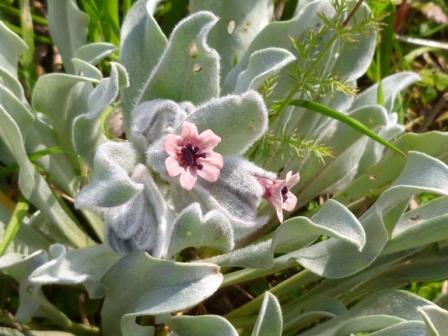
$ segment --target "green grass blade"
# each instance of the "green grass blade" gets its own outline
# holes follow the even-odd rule
[[[20,228],[20,226],[28,211],[29,207],[28,202],[21,200],[17,204],[14,210],[5,232],[2,242],[0,244],[0,256],[4,254],[10,244],[14,239],[16,235]]]
[[[389,142],[385,140],[372,131],[367,127],[365,125],[343,113],[337,111],[327,106],[315,102],[302,100],[301,99],[290,101],[290,105],[299,106],[322,114],[342,122],[353,128],[363,134],[369,137],[375,141],[396,152],[404,156],[405,155],[400,149]]]
[[[37,76],[34,61],[35,48],[34,37],[34,30],[33,23],[31,15],[30,2],[29,0],[20,0],[19,3],[21,15],[20,16],[21,30],[21,34],[23,39],[29,48],[24,52],[21,58],[22,63],[23,67],[23,76],[26,82],[26,89],[29,93],[36,82]]]

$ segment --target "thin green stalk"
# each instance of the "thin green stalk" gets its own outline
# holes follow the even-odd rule
[[[300,272],[282,282],[268,291],[280,298],[291,292],[294,289],[302,287],[307,285],[318,280],[320,277],[314,274],[307,270],[304,270]],[[253,322],[255,322],[256,316],[263,299],[263,294],[253,300],[229,313],[226,317],[229,318],[236,327],[243,327],[238,323],[246,323],[250,321],[245,318],[250,317]]]
[[[317,112],[332,118],[340,121],[344,123],[363,134],[369,137],[375,141],[396,152],[405,157],[407,156],[397,147],[391,143],[385,140],[372,131],[367,127],[363,124],[357,120],[350,117],[343,113],[337,111],[329,107],[319,103],[315,102],[297,99],[290,102],[291,105],[304,107],[309,110]]]
[[[40,303],[40,308],[43,313],[47,316],[55,323],[65,330],[74,334],[78,336],[93,336],[100,335],[100,330],[96,327],[92,327],[82,324],[71,321],[66,315],[48,301],[42,300]]]
[[[222,288],[238,284],[255,279],[278,272],[285,270],[292,267],[297,265],[293,262],[289,263],[281,262],[278,263],[274,260],[274,265],[268,269],[245,269],[225,274],[223,282],[220,288]]]
[[[0,4],[0,10],[5,12],[6,13],[14,15],[18,17],[21,15],[21,11],[15,8],[4,4]],[[31,17],[33,21],[35,23],[47,26],[48,25],[48,21],[44,18],[40,16],[32,14],[31,13]]]
[[[29,204],[24,200],[20,200],[16,205],[9,222],[5,233],[2,241],[0,244],[0,256],[4,254],[10,244],[16,236],[20,228],[21,224],[27,213],[29,208]]]
[[[35,34],[34,36],[34,40],[38,42],[50,45],[52,45],[52,43],[51,39],[45,36]],[[6,22],[3,22],[7,27],[20,36],[22,31],[21,28],[14,25],[10,23],[5,21]]]

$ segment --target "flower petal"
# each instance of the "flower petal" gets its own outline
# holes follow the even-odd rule
[[[289,171],[286,176],[285,181],[285,185],[290,189],[296,185],[300,180],[300,175],[301,174],[297,173],[293,175],[292,176],[292,171]]]
[[[164,151],[170,155],[173,156],[177,155],[177,152],[179,148],[179,141],[180,137],[173,134],[167,134],[164,140],[163,148],[164,146]]]
[[[284,222],[283,221],[283,212],[281,208],[280,209],[276,207],[275,210],[276,208],[276,213],[280,223]]]
[[[181,137],[182,135],[182,140],[186,141],[192,140],[196,140],[197,142],[198,135],[198,131],[196,125],[190,122],[186,121],[182,123]]]
[[[182,187],[183,188],[187,190],[192,190],[197,180],[197,176],[196,171],[192,170],[189,168],[187,168],[187,169],[181,172],[180,179],[180,183]]]
[[[173,177],[179,175],[184,170],[179,164],[175,157],[171,156],[169,156],[165,161],[165,165],[168,175]]]
[[[290,212],[291,211],[293,211],[297,203],[297,198],[292,192],[288,192],[286,201],[283,204],[283,209]]]
[[[204,152],[212,149],[218,145],[221,141],[221,138],[215,134],[212,130],[208,129],[201,133],[198,138],[198,144]]]
[[[218,180],[220,173],[220,169],[213,165],[207,164],[203,164],[203,168],[199,170],[197,170],[197,174],[204,179],[210,182],[214,182]]]
[[[214,166],[219,169],[221,169],[223,166],[223,156],[220,154],[212,151],[207,153],[205,154],[207,154],[206,158],[200,158],[196,161],[200,164],[204,165],[210,165]]]

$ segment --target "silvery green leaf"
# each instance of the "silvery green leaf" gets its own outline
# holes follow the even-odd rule
[[[102,132],[100,122],[100,116],[102,112],[114,102],[118,95],[121,88],[128,86],[126,71],[119,63],[111,63],[111,73],[110,77],[103,80],[98,85],[88,96],[86,111],[82,114],[75,117],[72,124],[72,140],[74,149],[81,155],[89,166],[92,167],[95,153],[99,145],[107,141],[105,136]]]
[[[178,102],[185,101],[190,101],[195,104],[203,103],[219,96],[220,87],[219,80],[219,56],[217,52],[209,47],[206,42],[208,34],[218,19],[212,13],[203,11],[189,16],[178,23],[171,35],[167,46],[158,63],[145,84],[137,103],[153,99],[171,99]]]
[[[132,112],[132,121],[130,138],[134,145],[143,153],[147,150],[148,146],[153,144],[163,136],[174,131],[186,117],[187,114],[181,106],[173,101],[169,100],[153,100],[140,103]]]
[[[211,30],[209,40],[210,46],[218,51],[221,57],[221,73],[224,77],[236,63],[240,60],[250,43],[256,36],[271,20],[273,14],[273,10],[272,2],[268,0],[245,0],[247,1],[232,0],[224,2],[217,0],[192,0],[190,4],[192,12],[197,12],[203,10],[212,11],[219,19],[215,27]]]
[[[391,253],[422,246],[448,238],[448,229],[446,225],[448,214],[446,210],[448,207],[448,197],[440,197],[406,213],[401,217],[392,232],[391,238],[384,252]]]
[[[373,195],[379,195],[385,188],[389,187],[393,180],[397,178],[405,165],[406,159],[401,155],[387,151],[379,163],[369,168],[346,188],[334,197],[343,204],[351,204],[353,200],[360,199]],[[448,145],[448,134],[441,132],[428,132],[423,134],[419,134],[407,133],[400,137],[395,144],[399,148],[406,152],[410,150],[421,152],[442,160],[448,162],[445,149]]]
[[[108,142],[99,146],[94,159],[93,172],[91,182],[83,188],[78,195],[75,203],[76,207],[89,209],[98,212],[98,208],[105,208],[118,206],[130,200],[143,190],[143,185],[132,180],[131,175],[139,160],[138,155],[130,142]]]
[[[51,36],[54,42],[57,46],[61,54],[66,71],[73,74],[74,70],[71,60],[75,55],[75,53],[79,48],[85,44],[87,36],[89,17],[83,12],[79,10],[75,0],[48,0],[48,24]]]
[[[49,248],[48,247],[50,244],[49,240],[40,232],[31,226],[30,221],[26,217],[21,224],[19,229],[14,239],[10,244],[5,252],[6,253],[17,253],[23,255],[28,255],[38,250]],[[0,241],[3,241],[4,237],[5,230],[8,222],[13,212],[0,204]]]
[[[358,170],[357,174],[359,175],[366,171],[367,169],[380,161],[384,153],[385,149],[381,144],[370,139],[367,144],[362,158],[359,163]],[[404,133],[405,127],[398,123],[398,115],[395,113],[390,113],[388,116],[388,120],[386,125],[380,128],[378,135],[382,138],[388,141],[392,141],[400,135]]]
[[[277,299],[272,293],[266,292],[253,330],[252,336],[281,336],[282,334],[283,322],[281,308],[279,303]]]
[[[0,68],[2,69],[14,78],[17,78],[17,63],[21,54],[27,49],[27,46],[23,40],[16,34],[9,29],[4,23],[0,21],[0,39],[2,42],[0,48]]]
[[[368,335],[375,336],[428,336],[425,332],[424,323],[417,321],[409,321],[405,322],[401,322],[389,327],[387,327],[379,331],[370,334]]]
[[[50,247],[49,254],[51,259],[37,268],[29,276],[29,281],[34,284],[43,285],[70,285],[83,284],[92,299],[103,297],[105,293],[101,280],[102,277],[112,265],[120,259],[118,255],[103,245],[97,245],[82,249],[77,249],[68,251],[62,244],[55,244]]]
[[[22,101],[10,90],[7,87],[0,84],[0,104],[10,115],[14,120],[19,128],[24,137],[25,137],[34,121],[35,116],[34,116],[27,103],[25,103]]]
[[[278,263],[287,263],[291,260],[295,260],[297,255],[301,255],[302,251],[319,237],[323,235],[329,237],[339,240],[361,251],[366,243],[366,236],[363,228],[361,224],[351,212],[341,204],[332,200],[327,201],[311,219],[304,217],[297,217],[291,218],[284,222],[274,233],[272,239],[264,242],[248,246],[211,259],[211,261],[217,263],[222,266],[234,266],[256,268],[264,268],[271,267],[274,260],[274,253],[278,252],[287,253],[275,261]]]
[[[401,174],[390,188],[383,193],[376,202],[360,219],[366,234],[366,243],[361,252],[351,245],[341,240],[329,239],[298,251],[295,255],[298,262],[315,273],[327,277],[336,278],[348,276],[366,267],[376,259],[383,249],[388,239],[388,232],[392,231],[396,221],[388,220],[387,216],[404,205],[412,195],[424,192],[430,192],[443,195],[448,195],[448,167],[441,161],[418,152],[409,152],[407,163]]]
[[[100,70],[94,66],[87,62],[78,58],[72,58],[72,62],[74,70],[73,71],[74,74],[79,76],[86,77],[94,81],[100,82],[103,78],[103,76]]]
[[[148,315],[155,315],[179,311],[195,305],[213,294],[218,288],[222,281],[222,276],[217,265],[201,263],[178,263],[167,260],[155,259],[144,253],[127,255],[114,265],[107,273],[103,279],[107,292],[102,311],[103,334],[111,336],[129,335],[127,328],[137,316]]]
[[[448,312],[435,305],[424,306],[418,309],[423,318],[425,322],[426,326],[426,332],[425,336],[443,336],[448,329]]]
[[[11,74],[4,68],[0,66],[0,85],[4,86],[10,90],[20,101],[25,102],[26,102],[26,100],[24,90],[21,84],[17,78],[16,78]]]
[[[214,210],[203,215],[199,203],[192,203],[189,207],[185,208],[177,217],[173,225],[173,230],[168,254],[172,255],[188,247],[201,247],[205,246],[214,248],[226,252],[232,249],[234,245],[233,230],[231,225],[227,218],[218,211]]]
[[[57,155],[44,155],[37,159],[37,163],[47,172],[52,182],[69,195],[73,195],[79,186],[79,179],[74,169],[72,161],[73,157],[67,156],[62,153]],[[44,151],[50,148],[60,148],[60,143],[58,140],[58,136],[53,127],[46,122],[44,117],[40,113],[36,113],[35,116],[34,121],[26,137],[26,147],[27,153],[31,154],[40,151]]]
[[[44,213],[59,229],[68,244],[78,246],[84,246],[90,243],[90,239],[77,225],[75,221],[63,207],[51,190],[44,178],[38,172],[28,158],[25,150],[22,136],[17,125],[5,110],[0,105],[0,133],[4,141],[14,156],[19,166],[19,186],[23,196]]]
[[[333,192],[339,190],[353,178],[357,172],[359,162],[368,139],[359,132],[350,127],[335,120],[332,120],[324,131],[322,129],[321,136],[316,140],[322,144],[331,147],[334,158],[328,158],[324,166],[319,160],[304,160],[302,165],[297,165],[297,160],[294,158],[285,163],[286,171],[293,170],[293,171],[300,170],[301,176],[300,184],[296,188],[299,198],[299,204],[304,205],[310,200],[324,191]],[[383,107],[373,105],[360,108],[351,112],[349,116],[367,125],[369,128],[376,129],[387,123],[387,114]]]
[[[384,103],[386,110],[392,112],[393,110],[394,103],[399,93],[405,89],[412,84],[420,80],[420,76],[413,72],[401,72],[389,76],[381,80],[381,84],[383,93]],[[366,105],[377,104],[377,96],[378,84],[375,84],[357,96],[351,108],[354,109]]]
[[[366,235],[361,224],[355,216],[344,206],[338,202],[333,200],[329,200],[316,212],[310,220],[305,217],[295,217],[287,220],[280,226],[274,234],[272,247],[274,251],[285,252],[290,252],[308,245],[322,235],[339,239],[353,245],[361,252],[366,243]],[[295,252],[285,255],[293,258]]]
[[[241,60],[232,70],[226,78],[224,83],[225,87],[234,87],[238,76],[247,66],[250,57],[255,51],[271,47],[283,48],[293,52],[293,46],[290,39],[292,37],[301,39],[307,31],[311,29],[317,31],[322,25],[320,14],[332,18],[335,12],[330,0],[308,1],[307,4],[293,19],[286,21],[271,22],[256,36],[248,48]],[[373,56],[376,40],[376,35],[374,30],[366,36],[363,35],[360,41],[352,42],[338,43],[328,54],[321,64],[323,69],[330,73],[336,73],[344,79],[349,81],[355,79],[364,73],[367,69]],[[358,18],[368,14],[368,8],[364,4],[354,17]],[[280,92],[285,88],[279,85]],[[283,91],[283,97],[287,94],[288,91]],[[291,84],[291,78],[287,81]]]
[[[209,128],[221,138],[221,141],[215,150],[224,155],[235,155],[244,153],[248,148],[266,132],[268,120],[267,110],[261,96],[254,91],[249,91],[241,95],[231,95],[211,100],[203,105],[188,115],[187,120],[195,124],[198,128],[199,133]]]
[[[74,56],[76,58],[84,61],[94,66],[101,62],[104,59],[110,55],[115,51],[115,47],[113,44],[104,42],[96,42],[83,45],[77,50],[75,51]]]
[[[255,51],[249,58],[247,68],[241,71],[237,79],[235,86],[232,91],[234,93],[241,93],[251,89],[258,90],[265,80],[277,74],[285,67],[296,59],[294,55],[286,49],[276,48],[267,48],[265,49]]]
[[[416,321],[421,323],[422,319],[418,313],[419,307],[422,307],[433,304],[426,300],[408,292],[395,290],[386,290],[375,292],[367,296],[347,313],[343,315],[327,321],[299,335],[304,336],[330,336],[349,335],[350,333],[374,331],[380,330],[409,321]]]
[[[178,316],[174,317],[167,322],[167,324],[174,333],[175,336],[188,336],[192,335],[199,336],[209,336],[212,331],[214,335],[225,336],[238,336],[238,334],[234,327],[223,317],[215,315],[203,315],[201,316]]]
[[[87,110],[88,95],[93,91],[93,85],[96,81],[89,78],[59,73],[53,73],[47,75],[41,76],[36,83],[33,91],[32,100],[33,109],[46,115],[50,120],[61,140],[62,145],[68,150],[72,150],[71,137],[73,119]]]
[[[138,164],[134,170],[131,177],[133,181],[143,186],[143,191],[137,194],[127,202],[115,207],[110,207],[103,210],[108,231],[114,231],[107,234],[110,245],[117,250],[125,252],[130,250],[147,251],[151,251],[152,255],[156,257],[166,257],[169,246],[171,231],[170,223],[171,217],[163,197],[144,164]]]
[[[158,62],[167,44],[167,40],[154,18],[153,15],[156,6],[159,1],[155,0],[138,0],[132,7],[127,14],[122,26],[120,36],[121,43],[120,50],[120,62],[126,69],[129,75],[131,85],[123,91],[123,99],[124,119],[126,128],[129,129],[130,125],[131,111],[136,103],[137,98],[155,66]]]
[[[15,316],[15,319],[19,321],[28,321],[33,316],[39,312],[41,302],[45,301],[50,304],[45,297],[41,290],[40,286],[32,284],[28,279],[29,274],[35,269],[44,263],[49,259],[44,251],[37,251],[27,257],[14,253],[5,255],[0,258],[0,272],[9,275],[19,282],[19,298],[20,304]]]

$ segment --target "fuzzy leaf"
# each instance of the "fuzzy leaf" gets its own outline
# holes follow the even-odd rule
[[[89,95],[87,102],[87,107],[86,112],[74,118],[72,125],[72,140],[74,148],[85,160],[89,167],[93,167],[94,155],[99,145],[107,141],[105,136],[102,132],[100,122],[100,116],[103,111],[113,103],[118,96],[120,88],[128,86],[126,71],[119,63],[112,63],[111,73],[110,78],[104,79]]]
[[[23,102],[27,102],[26,101],[24,90],[21,84],[18,79],[8,72],[4,67],[0,66],[0,85],[7,87],[17,98]]]
[[[422,320],[418,312],[419,308],[429,305],[434,306],[430,302],[407,292],[395,290],[386,290],[377,292],[367,296],[347,313],[345,315],[326,321],[300,335],[303,336],[323,336],[348,335],[351,333],[385,330],[393,326],[397,326],[406,322],[420,322],[415,324],[419,331]],[[386,334],[383,335],[395,336],[397,334]],[[419,336],[425,334],[416,334]]]
[[[148,315],[155,315],[179,311],[195,305],[208,297],[217,290],[222,281],[222,277],[218,267],[212,264],[196,263],[177,263],[172,261],[156,259],[144,253],[140,253],[127,256],[122,259],[111,268],[104,277],[104,281],[107,291],[107,295],[103,307],[102,313],[103,333],[112,336],[129,335],[127,328],[131,325],[130,321],[134,321],[137,316]]]
[[[217,210],[224,214],[230,221],[234,231],[234,238],[237,241],[254,231],[267,221],[267,217],[257,217],[257,209],[260,203],[263,193],[263,189],[256,179],[255,175],[271,178],[275,178],[273,174],[265,171],[249,162],[237,157],[226,157],[224,160],[224,166],[220,173],[220,177],[217,182],[213,183],[203,180],[199,180],[196,184],[192,192],[187,192],[179,187],[174,188],[172,197],[175,201],[175,206],[180,210],[189,205],[192,201],[196,201],[200,203],[204,211],[208,211]]]
[[[204,247],[202,246],[212,247],[225,252],[230,250],[234,247],[233,229],[227,218],[218,211],[211,211],[203,215],[199,203],[192,203],[189,207],[185,208],[179,215],[174,223],[172,235],[169,250],[169,255],[172,255],[188,247]]]
[[[15,316],[15,319],[19,321],[29,321],[38,311],[42,302],[46,302],[47,304],[51,305],[45,297],[41,290],[40,286],[31,283],[28,278],[32,271],[44,263],[49,259],[44,251],[36,251],[36,252],[26,257],[13,253],[0,257],[0,272],[9,275],[19,282],[19,298],[20,304]]]
[[[448,167],[438,160],[421,153],[410,152],[406,166],[391,188],[384,192],[377,201],[360,219],[366,233],[366,245],[360,253],[356,248],[341,241],[330,239],[319,243],[300,251],[301,256],[296,259],[305,267],[320,275],[327,277],[343,277],[354,273],[367,266],[376,259],[383,249],[388,239],[388,232],[392,231],[398,217],[394,220],[387,217],[393,210],[405,211],[401,207],[403,202],[407,202],[412,195],[422,192],[430,192],[443,195],[448,195],[448,183],[439,183],[443,181],[448,181]]]
[[[225,3],[219,0],[192,0],[190,4],[192,12],[197,12],[203,10],[210,11],[217,15],[220,19],[210,33],[209,42],[212,48],[216,49],[220,53],[222,66],[221,73],[224,77],[230,70],[241,58],[252,40],[271,20],[273,7],[271,1],[267,0],[244,0],[246,1],[234,0],[226,1]]]
[[[0,39],[2,42],[0,46],[0,68],[7,72],[11,76],[14,78],[17,78],[17,63],[21,54],[27,49],[27,46],[23,40],[16,34],[9,29],[4,23],[0,21]]]
[[[419,308],[419,311],[423,318],[425,322],[426,326],[426,332],[425,336],[442,336],[448,329],[448,311],[445,310],[435,305],[422,306],[424,307]]]
[[[182,20],[173,31],[167,46],[157,65],[145,85],[137,102],[140,103],[146,100],[157,99],[171,99],[178,102],[189,101],[195,104],[200,104],[219,96],[219,56],[217,52],[209,47],[206,42],[208,34],[217,21],[216,16],[209,12],[198,12]]]
[[[92,179],[88,185],[83,188],[77,196],[75,205],[79,208],[84,208],[93,210],[98,212],[100,208],[105,208],[118,206],[130,200],[143,190],[143,185],[132,180],[130,176],[138,162],[138,156],[131,144],[127,142],[108,142],[99,146],[94,159],[94,166]]]
[[[225,88],[234,87],[239,74],[246,68],[250,57],[255,51],[273,47],[282,48],[294,52],[293,45],[290,39],[292,37],[300,39],[304,38],[304,34],[311,29],[317,31],[322,25],[320,15],[324,14],[331,17],[335,14],[330,0],[319,0],[317,1],[310,1],[293,19],[286,21],[277,21],[269,24],[256,36],[239,62],[226,77],[224,84]],[[368,68],[374,52],[376,40],[376,35],[373,30],[370,35],[362,36],[362,41],[340,43],[328,53],[321,65],[329,73],[334,73],[339,75],[345,80],[350,80],[355,79],[364,73]],[[356,18],[366,15],[367,7],[363,6],[356,14]],[[286,96],[287,91],[283,91],[283,96]]]
[[[69,244],[77,246],[84,246],[90,242],[88,236],[80,229],[67,211],[63,208],[43,177],[38,173],[28,158],[25,150],[22,136],[19,129],[16,124],[5,110],[0,105],[0,134],[8,147],[13,154],[19,166],[19,186],[22,193],[26,199],[44,213],[58,228]]]
[[[240,96],[232,95],[212,100],[201,106],[187,117],[187,120],[195,124],[198,128],[199,133],[209,128],[221,138],[221,143],[216,147],[216,151],[224,155],[235,155],[244,153],[248,148],[266,132],[267,128],[267,111],[262,98],[259,94],[253,91],[250,91]]]
[[[267,48],[265,49],[255,51],[249,58],[247,68],[241,71],[237,79],[235,86],[232,91],[235,93],[241,93],[251,89],[258,90],[265,80],[277,74],[285,67],[296,59],[294,55],[286,49],[276,48]]]
[[[299,217],[291,218],[286,221],[275,231],[272,239],[270,240],[233,251],[226,255],[222,255],[211,259],[212,261],[222,266],[234,266],[256,268],[264,268],[271,267],[274,260],[274,252],[287,253],[275,261],[279,263],[283,262],[288,263],[291,259],[295,260],[297,255],[300,255],[302,250],[311,244],[321,235],[334,238],[352,246],[360,252],[366,243],[366,236],[363,227],[354,215],[346,208],[341,204],[332,200],[328,200],[311,219],[304,217]]]
[[[165,135],[174,131],[186,117],[186,113],[180,105],[170,100],[155,100],[145,102],[137,106],[132,113],[131,140],[136,147],[143,153],[147,150],[147,148]]]
[[[424,329],[424,325],[422,322],[412,321],[407,322],[400,322],[394,325],[385,328],[379,331],[370,334],[368,335],[375,336],[427,336]]]
[[[92,43],[86,44],[82,46],[74,53],[74,57],[84,61],[94,66],[101,62],[104,59],[110,55],[115,51],[115,47],[113,44],[104,42],[96,42]]]
[[[205,315],[201,316],[177,316],[169,320],[167,323],[174,332],[176,336],[188,336],[192,335],[199,336],[209,336],[211,331],[217,336],[238,336],[238,334],[234,327],[225,319],[223,317],[215,315]]]
[[[153,15],[156,6],[159,1],[155,0],[138,0],[132,7],[127,14],[122,26],[120,36],[121,43],[120,48],[120,62],[126,69],[129,75],[130,86],[123,91],[123,100],[124,118],[125,126],[129,129],[131,121],[131,112],[144,85],[160,58],[167,44],[167,40],[154,18]]]
[[[150,251],[156,257],[165,257],[167,254],[168,246],[170,239],[171,229],[168,222],[168,210],[163,197],[144,164],[139,164],[134,170],[132,174],[132,181],[143,186],[143,191],[137,194],[128,201],[118,206],[103,209],[107,228],[107,235],[109,243],[115,250],[126,252],[132,250],[145,251]]]
[[[62,57],[66,71],[73,74],[74,70],[71,60],[77,50],[85,44],[87,36],[89,17],[83,12],[79,10],[75,0],[48,0],[48,24],[51,36],[56,45],[57,45]]]
[[[42,113],[49,117],[59,136],[64,147],[69,150],[72,150],[71,137],[73,119],[87,110],[87,105],[88,97],[93,89],[92,83],[97,81],[85,77],[56,73],[41,76],[34,87],[32,98],[32,103],[34,110]]]
[[[279,303],[276,297],[270,293],[266,292],[261,306],[260,311],[255,324],[252,336],[281,336],[283,327],[283,322],[281,308]]]
[[[448,238],[448,228],[447,224],[448,214],[446,210],[448,207],[448,197],[441,197],[414,209],[409,211],[402,216],[397,224],[393,229],[391,239],[385,249],[385,253],[392,253],[404,250],[422,246]]]
[[[102,244],[83,249],[79,249],[68,251],[63,245],[55,244],[50,247],[49,252],[51,259],[33,271],[29,276],[29,281],[34,284],[43,285],[70,285],[83,284],[88,292],[91,299],[100,298],[104,296],[104,288],[100,281],[102,277],[107,271],[120,257]]]
[[[420,76],[415,73],[411,72],[399,72],[401,73],[394,74],[383,79],[382,78],[381,84],[384,97],[384,105],[387,111],[393,111],[393,106],[398,94],[412,84],[420,80]],[[367,89],[357,96],[350,109],[355,109],[365,105],[369,105],[376,104],[377,100],[377,96],[378,84],[375,84]]]
[[[300,170],[301,174],[301,183],[296,187],[297,192],[300,196],[298,204],[303,205],[324,191],[333,192],[340,189],[352,179],[357,171],[357,165],[363,153],[367,139],[361,133],[342,123],[333,120],[322,131],[321,135],[316,141],[331,148],[334,158],[326,158],[325,166],[317,160],[307,160],[298,167],[297,160],[290,159],[285,165],[287,170]],[[379,106],[367,106],[353,111],[348,115],[352,118],[366,125],[374,130],[386,124],[387,115],[385,109]]]
[[[92,81],[96,81],[98,82],[102,80],[103,76],[100,70],[94,66],[87,62],[78,58],[72,58],[72,62],[74,69],[74,74],[91,79]]]

